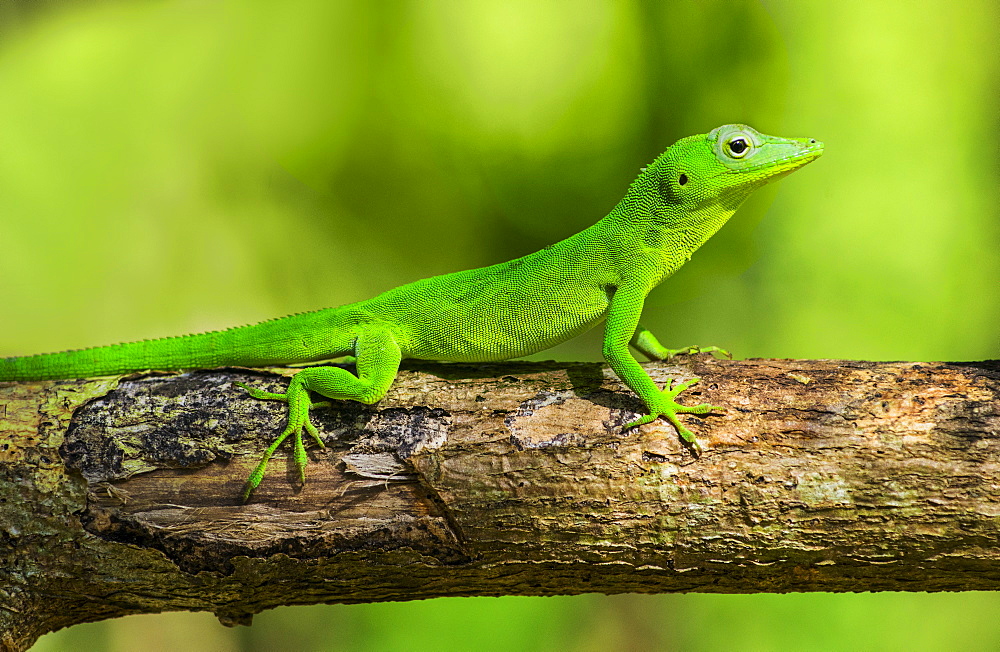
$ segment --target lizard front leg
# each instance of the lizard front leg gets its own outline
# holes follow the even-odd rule
[[[677,395],[698,381],[697,377],[675,385],[671,381],[664,390],[660,390],[627,349],[630,342],[640,341],[651,351],[667,350],[658,343],[649,331],[642,329],[640,334],[638,323],[646,293],[641,287],[618,287],[611,294],[606,323],[603,350],[604,356],[619,378],[643,400],[649,410],[648,414],[626,425],[625,429],[648,423],[661,416],[671,422],[677,430],[680,437],[691,446],[696,453],[701,453],[701,448],[694,435],[677,418],[678,413],[704,414],[721,408],[704,403],[694,406],[684,406],[674,400]],[[645,353],[646,349],[636,346]],[[646,337],[639,337],[644,332]]]
[[[313,391],[331,399],[354,400],[368,404],[375,403],[385,395],[396,377],[401,359],[401,351],[394,335],[389,329],[380,327],[362,327],[354,343],[357,375],[338,367],[315,367],[304,369],[291,378],[288,389],[284,394],[265,392],[238,382],[254,398],[287,402],[288,408],[287,426],[264,452],[259,463],[249,477],[243,491],[243,502],[247,501],[253,491],[263,479],[269,459],[288,436],[294,436],[293,457],[301,482],[305,483],[305,469],[308,459],[302,437],[303,429],[311,435],[321,448],[325,446],[309,416],[309,409],[323,404],[313,402],[308,392]]]

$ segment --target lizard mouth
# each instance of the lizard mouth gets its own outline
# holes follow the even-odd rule
[[[753,173],[757,180],[766,179],[787,174],[815,160],[823,154],[825,147],[823,142],[812,139],[807,140],[803,139],[780,144],[773,155],[759,161],[755,161],[753,165],[736,169],[730,169],[729,172],[748,173]]]

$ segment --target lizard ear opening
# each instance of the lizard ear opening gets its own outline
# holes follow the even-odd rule
[[[678,179],[678,181],[679,185],[683,186],[684,185],[688,182],[688,178],[686,174],[682,173],[681,173]]]

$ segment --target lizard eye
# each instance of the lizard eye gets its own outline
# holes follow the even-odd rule
[[[734,158],[743,158],[751,151],[751,145],[748,141],[748,139],[742,136],[737,136],[725,143],[725,148],[728,154]]]

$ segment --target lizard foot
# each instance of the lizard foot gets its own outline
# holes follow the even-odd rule
[[[681,355],[691,355],[701,353],[711,353],[720,358],[732,359],[732,355],[729,351],[716,346],[705,346],[691,345],[693,346],[683,347],[679,349],[665,349],[666,355],[665,359],[669,359]]]
[[[298,472],[300,482],[305,483],[305,468],[308,462],[308,458],[302,436],[304,430],[313,438],[320,448],[326,448],[316,428],[310,421],[309,410],[314,407],[329,406],[329,401],[313,403],[308,391],[293,377],[286,393],[282,394],[267,392],[251,387],[243,383],[235,383],[255,398],[265,400],[276,400],[288,403],[288,415],[286,427],[263,453],[260,461],[248,478],[242,494],[242,502],[246,503],[252,493],[261,482],[265,474],[268,461],[277,449],[289,435],[293,435],[293,460]]]
[[[681,439],[690,445],[697,456],[704,452],[694,434],[683,425],[677,417],[679,413],[706,414],[713,411],[723,411],[724,408],[704,403],[693,406],[686,406],[676,403],[673,398],[699,381],[698,377],[686,381],[677,383],[669,382],[667,387],[658,396],[654,405],[650,406],[650,413],[626,425],[622,430],[627,430],[637,426],[649,423],[662,416],[674,425]]]

